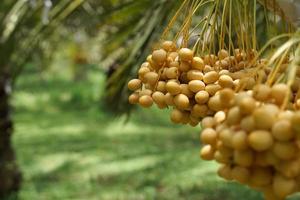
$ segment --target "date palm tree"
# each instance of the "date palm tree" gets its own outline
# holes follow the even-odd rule
[[[44,3],[51,3],[51,1],[37,1],[30,1],[18,0],[16,1],[4,0],[0,2],[0,199],[6,198],[15,193],[19,190],[21,184],[22,176],[17,164],[15,155],[11,139],[13,132],[13,122],[11,118],[10,99],[13,83],[21,72],[25,64],[31,57],[35,49],[43,39],[47,39],[63,20],[85,1],[83,0],[71,0],[53,1],[53,5],[51,10]]]

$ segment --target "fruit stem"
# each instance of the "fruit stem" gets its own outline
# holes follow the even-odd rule
[[[290,89],[296,77],[297,71],[297,70],[300,66],[300,44],[299,44],[296,50],[294,59],[289,67],[288,81],[287,84]],[[284,100],[284,102],[282,106],[282,108],[285,108],[287,106],[291,92],[291,90],[292,89],[288,90],[287,94]]]

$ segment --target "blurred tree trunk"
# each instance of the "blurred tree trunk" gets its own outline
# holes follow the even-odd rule
[[[48,39],[55,30],[61,25],[64,20],[87,0],[75,0],[53,1],[53,5],[45,17],[50,17],[49,23],[45,23],[41,20],[40,13],[44,12],[46,8],[43,1],[36,1],[37,6],[31,7],[28,3],[28,1],[20,0],[0,0],[0,200],[15,196],[20,188],[22,179],[22,176],[17,164],[15,154],[12,143],[13,123],[11,117],[9,101],[11,90],[12,79],[16,79],[20,74],[27,61],[31,59],[33,54],[42,43],[43,39]]]
[[[13,125],[11,117],[9,101],[10,96],[11,92],[11,87],[10,74],[6,68],[6,70],[2,68],[0,71],[0,199],[4,199],[12,195],[16,194],[20,187],[21,183],[22,176],[16,162],[15,153],[12,146],[12,141]]]

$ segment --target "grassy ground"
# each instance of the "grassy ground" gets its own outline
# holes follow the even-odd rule
[[[20,199],[29,200],[79,199],[124,200],[156,199],[235,200],[261,200],[261,195],[235,183],[224,182],[215,175],[216,163],[201,161],[198,156],[199,147],[198,136],[199,128],[193,128],[171,125],[168,118],[167,114],[155,109],[149,110],[136,110],[127,124],[125,117],[114,118],[102,110],[98,98],[102,92],[103,78],[100,72],[96,72],[88,74],[88,81],[74,83],[63,76],[47,77],[42,80],[40,76],[32,72],[24,75],[18,82],[13,100],[14,109],[14,119],[16,123],[14,141],[20,166],[24,174],[24,181],[23,188],[20,194]]]

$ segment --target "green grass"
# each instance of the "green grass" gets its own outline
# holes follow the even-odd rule
[[[50,76],[43,79],[36,73],[31,72],[24,75],[18,82],[13,99],[15,127],[14,143],[17,153],[18,160],[24,175],[23,187],[20,193],[20,199],[29,200],[81,199],[122,200],[162,199],[233,200],[257,200],[262,199],[260,194],[238,184],[226,182],[218,178],[215,173],[217,166],[214,162],[206,162],[199,159],[198,154],[200,145],[198,140],[199,128],[192,128],[185,126],[175,126],[170,123],[166,112],[157,109],[145,110],[137,110],[126,124],[126,117],[113,118],[109,113],[104,112],[99,101],[99,94],[103,93],[103,75],[99,72],[90,73],[87,81],[74,83],[63,76]]]

